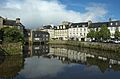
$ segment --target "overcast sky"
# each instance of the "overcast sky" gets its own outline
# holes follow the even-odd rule
[[[92,22],[101,21],[109,21],[107,20],[111,17],[113,19],[119,20],[120,18],[120,4],[119,6],[120,1],[118,0],[0,0],[0,16],[5,17],[3,18],[15,19],[16,17],[20,17],[22,22],[26,27],[31,28],[39,27],[43,25],[52,24],[56,25],[61,24],[62,21],[79,22],[84,22],[90,20],[94,21]]]

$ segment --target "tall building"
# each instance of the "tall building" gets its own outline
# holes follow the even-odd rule
[[[60,26],[56,26],[58,27],[54,29],[54,36],[55,34],[54,38],[56,39],[63,40],[68,40],[68,30],[69,26],[67,25],[58,25]]]
[[[73,23],[71,24],[69,29],[68,30],[68,36],[70,40],[75,40],[82,41],[86,41],[86,39],[88,31],[88,22],[84,22],[82,23]]]

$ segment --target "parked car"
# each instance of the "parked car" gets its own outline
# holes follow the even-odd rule
[[[120,44],[120,40],[114,40],[115,45],[116,44]]]

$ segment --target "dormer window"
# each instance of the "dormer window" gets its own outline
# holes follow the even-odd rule
[[[85,27],[85,25],[82,25],[82,27]]]
[[[118,25],[117,21],[116,24],[117,25]]]
[[[111,27],[113,24],[114,23],[110,23]]]

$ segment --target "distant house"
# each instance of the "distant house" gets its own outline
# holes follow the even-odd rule
[[[44,31],[45,31],[49,33],[51,41],[53,38],[54,40],[54,27],[56,26],[50,25],[45,25],[47,26],[43,26],[43,28],[39,30]]]
[[[120,21],[119,20],[115,21],[103,22],[92,23],[90,28],[96,30],[94,31],[98,30],[99,31],[102,25],[106,25],[110,31],[111,35],[111,38],[114,38],[114,36],[116,28],[120,31]]]
[[[10,19],[4,18],[0,16],[0,29],[4,27],[16,28],[22,31],[20,32],[24,34],[24,38],[26,39],[27,38],[26,35],[26,31],[24,30],[26,30],[24,25],[20,22],[20,18],[16,18],[16,20],[12,20]]]
[[[4,18],[0,16],[0,28],[7,27],[12,27],[10,28],[14,27],[19,28],[17,29],[24,30],[25,28],[25,26],[20,22],[20,18],[16,18],[16,20],[12,20],[5,18]]]
[[[35,43],[39,43],[43,44],[49,41],[49,33],[44,31],[32,31],[32,36],[31,34],[32,38],[32,42]]]

